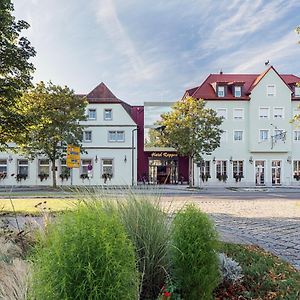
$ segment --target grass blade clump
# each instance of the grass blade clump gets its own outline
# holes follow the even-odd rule
[[[168,257],[169,249],[170,232],[167,214],[162,211],[159,205],[159,198],[155,199],[147,198],[141,195],[137,195],[133,194],[127,196],[126,200],[118,203],[120,216],[129,236],[135,247],[138,259],[138,266],[142,277],[142,281],[140,289],[140,299],[156,299],[164,282],[169,269],[170,262]]]
[[[218,257],[215,251],[218,244],[217,239],[217,235],[212,223],[209,219],[207,215],[203,213],[193,205],[189,205],[177,213],[173,222],[172,239],[173,243],[172,254],[172,258],[174,277],[178,285],[181,289],[183,298],[191,300],[201,300],[211,299],[214,288],[218,285],[219,280]]]
[[[79,205],[75,211],[67,212],[63,215],[59,216],[55,222],[47,227],[45,237],[41,239],[34,255],[34,263],[32,285],[32,299],[39,300],[75,299],[82,300],[125,299],[132,300],[138,298],[138,273],[133,245],[127,236],[124,228],[117,216],[113,213],[108,214],[98,202],[87,205]]]

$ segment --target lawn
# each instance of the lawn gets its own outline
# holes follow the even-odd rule
[[[8,199],[0,199],[0,211],[7,212],[13,212],[13,205],[16,213],[39,213],[46,210],[51,211],[59,211],[72,208],[75,204],[75,199],[48,198],[47,198],[20,198],[16,199],[13,199],[12,202]]]

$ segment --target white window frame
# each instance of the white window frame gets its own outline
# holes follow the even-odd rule
[[[124,143],[125,141],[125,131],[123,130],[109,130],[108,133],[108,142],[119,143]],[[123,139],[121,140],[118,139],[118,133],[123,133]],[[111,134],[115,134],[116,139],[115,137],[115,139],[111,139]]]
[[[101,176],[102,178],[103,174],[106,174],[103,171],[104,167],[107,166],[111,166],[112,171],[111,178],[113,178],[115,174],[114,165],[114,159],[112,158],[102,158],[101,161]],[[109,164],[104,164],[104,161],[108,161],[106,160],[111,160],[111,165]]]
[[[278,129],[274,129],[273,133],[274,139],[275,137],[275,135],[280,134],[286,131],[283,129],[276,128]],[[281,139],[277,139],[277,141],[275,138],[275,141],[278,142],[279,141],[283,141]]]
[[[298,143],[300,142],[300,130],[294,130],[293,133],[293,142]],[[299,139],[296,139],[296,137],[299,137]]]
[[[295,175],[300,176],[300,160],[293,160],[292,173],[293,171],[293,179],[296,180],[294,177]],[[296,164],[296,169],[295,167]]]
[[[241,96],[242,98],[242,86],[236,85],[238,86],[234,86],[234,97],[240,98]],[[239,90],[239,95],[237,95],[237,90]]]
[[[97,120],[97,112],[96,108],[89,108],[88,111],[88,120]],[[91,111],[95,111],[95,117],[92,117],[91,119],[90,114]]]
[[[245,165],[244,160],[233,160],[232,165],[232,174],[233,178],[236,178],[234,173],[236,173],[238,173],[235,175],[242,175],[244,178],[245,169]],[[236,165],[236,172],[235,171],[235,163]]]
[[[259,119],[263,120],[267,120],[270,119],[270,107],[259,107],[259,110],[258,115]],[[262,116],[261,111],[262,110],[267,110],[268,112],[267,117]]]
[[[243,142],[244,140],[244,130],[234,130],[233,133],[233,141],[236,142]],[[241,139],[237,139],[236,141],[235,137],[235,133],[237,132],[241,132],[242,134],[241,135]]]
[[[106,108],[105,110],[104,108],[103,114],[103,118],[105,121],[109,121],[113,120],[113,113],[111,108]],[[109,119],[106,115],[106,111],[107,112],[110,111],[110,116]]]
[[[295,89],[294,96],[296,97],[300,97],[300,87],[298,86],[296,86]]]
[[[220,175],[227,175],[227,179],[228,177],[228,160],[216,160],[215,169],[215,175],[217,179],[218,177],[217,178],[218,174],[218,166],[220,166]]]
[[[284,119],[284,107],[274,107],[273,110],[273,119]],[[280,117],[276,117],[275,112],[276,108],[277,110],[280,109],[282,110],[282,116]]]
[[[92,131],[91,130],[87,130],[83,132],[83,142],[87,143],[91,143],[92,141]],[[90,139],[86,139],[86,135],[87,133],[91,133],[90,134],[91,139],[89,140]]]
[[[227,113],[227,108],[217,108],[216,110],[218,118],[219,117],[223,117],[224,120],[226,120],[228,116]],[[219,111],[224,111],[224,117],[223,115],[219,115]]]
[[[38,159],[38,175],[46,175],[50,176],[50,160],[45,158],[40,158],[42,159]],[[44,173],[41,173],[41,167],[47,167],[48,169],[46,173],[42,172]],[[44,161],[49,161],[46,163],[42,162]]]
[[[259,142],[261,142],[268,141],[270,138],[270,130],[268,129],[259,129]],[[262,131],[266,131],[267,133],[267,139],[261,139],[261,133]]]
[[[226,143],[228,140],[228,131],[227,130],[223,130],[223,133],[221,134],[220,143]]]
[[[29,178],[29,173],[30,175],[29,170],[29,161],[28,159],[24,159],[20,158],[21,159],[17,159],[17,175],[21,174],[19,173],[19,169],[20,165],[22,167],[27,167],[27,178]],[[27,161],[27,164],[20,164],[20,161]]]
[[[87,168],[89,164],[91,164],[94,168],[93,163],[93,159],[89,158],[83,158],[81,159],[80,168],[80,175],[87,174],[85,175],[92,174],[93,172],[93,168],[92,171],[89,173]],[[90,163],[86,163],[87,161]],[[84,162],[85,160],[85,163],[82,163]],[[86,173],[85,171],[86,168]]]
[[[234,108],[233,111],[233,119],[236,120],[243,120],[244,118],[244,108]],[[239,117],[236,115],[236,111],[241,111],[241,117]]]
[[[225,97],[225,86],[223,85],[218,85],[217,88],[217,96],[222,98]]]
[[[266,86],[266,90],[267,90],[266,92],[268,97],[272,97],[276,96],[276,85],[274,84],[270,84]],[[270,92],[270,88],[274,88],[274,93],[272,93]]]
[[[8,160],[5,158],[0,158],[0,166],[1,170],[3,168],[5,168],[5,171],[1,171],[0,169],[0,174],[7,175],[8,173]],[[3,163],[4,162],[6,163]]]

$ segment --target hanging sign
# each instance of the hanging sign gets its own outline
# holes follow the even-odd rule
[[[152,152],[151,155],[151,157],[166,158],[173,158],[178,156],[177,153],[160,152]]]

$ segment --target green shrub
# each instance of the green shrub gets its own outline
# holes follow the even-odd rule
[[[142,277],[142,281],[140,289],[140,299],[155,299],[158,297],[161,287],[165,284],[166,275],[169,270],[170,261],[168,256],[169,252],[170,230],[169,222],[165,213],[161,209],[159,205],[159,198],[155,199],[147,198],[140,195],[138,196],[130,194],[125,201],[119,203],[119,209],[120,215],[128,234],[130,237],[135,247],[138,258],[138,266]]]
[[[60,216],[47,228],[45,237],[41,239],[33,257],[34,265],[32,285],[32,299],[38,300],[79,299],[86,300],[109,299],[125,299],[132,300],[138,298],[138,275],[133,245],[126,235],[124,228],[115,214],[107,214],[100,205],[94,204],[90,205],[80,205],[75,211],[66,213]]]
[[[172,242],[173,240],[172,254],[172,258],[174,277],[178,285],[181,289],[183,298],[191,300],[199,300],[212,299],[212,292],[219,282],[218,259],[215,250],[217,246],[217,235],[212,223],[209,219],[207,215],[203,213],[193,205],[189,205],[175,216],[173,223]]]

